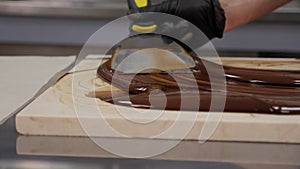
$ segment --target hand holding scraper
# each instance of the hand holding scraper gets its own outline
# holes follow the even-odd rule
[[[222,38],[224,32],[228,31],[264,15],[285,4],[291,0],[260,0],[166,0],[160,3],[155,4],[148,0],[127,0],[129,8],[129,14],[135,14],[129,16],[132,22],[130,27],[131,37],[120,43],[119,47],[114,50],[111,65],[112,69],[127,73],[137,73],[145,67],[154,67],[163,70],[193,66],[192,60],[187,53],[192,53],[193,49],[197,49],[215,37]],[[174,20],[167,19],[151,12],[159,12],[164,14],[177,16]],[[134,44],[138,52],[135,50],[126,49],[126,44],[130,39],[130,44]],[[131,56],[123,66],[119,66],[127,56]],[[180,66],[172,66],[170,64],[177,65],[181,62],[185,62]],[[200,30],[201,36],[194,34]],[[148,69],[147,72],[158,71]],[[175,64],[176,57],[178,62]]]
[[[144,0],[128,0],[130,12],[129,13],[158,12],[174,15],[182,18],[198,27],[207,37],[210,40],[214,38],[222,38],[224,32],[229,31],[242,25],[250,22],[271,12],[277,8],[291,1],[291,0],[218,0],[166,0],[158,4],[151,4],[150,1]],[[167,21],[157,27],[162,32],[173,32],[181,35],[180,41],[184,42],[191,41],[194,43],[204,44],[198,40],[200,39],[194,39],[193,34],[189,30],[186,23],[182,22],[178,23],[171,23]],[[136,7],[132,4],[137,4]]]

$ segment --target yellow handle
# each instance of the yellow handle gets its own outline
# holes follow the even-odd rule
[[[157,25],[145,26],[133,25],[132,28],[133,31],[141,33],[149,33],[153,32],[157,29]]]
[[[147,7],[148,5],[148,0],[134,0],[136,5],[138,8]]]
[[[133,24],[132,29],[133,31],[141,33],[149,33],[153,32],[157,29],[157,25],[154,25],[156,24],[146,26],[144,25],[138,25],[138,23],[134,25]],[[146,7],[149,5],[151,5],[149,0],[134,0],[135,5],[137,8],[141,8]]]

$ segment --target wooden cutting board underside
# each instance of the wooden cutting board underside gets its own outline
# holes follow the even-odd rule
[[[149,121],[148,116],[143,117],[140,113],[153,113],[153,117],[162,112],[158,110],[144,112],[148,110],[136,109],[113,105],[103,102],[98,99],[87,97],[86,94],[96,88],[99,90],[105,90],[110,89],[110,85],[96,78],[96,70],[100,63],[98,59],[86,59],[62,78],[54,85],[18,114],[16,118],[16,124],[18,132],[25,135],[73,136],[118,137],[150,138],[163,139],[183,139],[179,135],[159,135],[174,124],[178,122],[178,111],[164,111],[162,115],[153,122],[145,124],[138,124],[129,120],[136,120]],[[250,113],[223,113],[222,118],[209,140],[224,141],[270,142],[300,143],[300,115],[279,116],[275,115],[258,114]],[[227,65],[243,67],[267,68],[278,69],[300,70],[300,61],[293,59],[279,59],[223,58],[222,62]],[[205,121],[210,114],[206,112],[185,112],[197,114],[196,120],[187,118],[179,121],[180,125],[185,126],[194,122],[194,125],[184,138],[187,140],[197,140],[204,124],[214,121]],[[107,127],[113,128],[118,134],[108,129]],[[123,114],[119,114],[118,110],[122,110]],[[132,118],[127,120],[124,116]]]

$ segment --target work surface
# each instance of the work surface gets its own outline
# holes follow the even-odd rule
[[[145,110],[113,105],[101,101],[97,99],[85,96],[88,92],[100,88],[104,90],[111,87],[96,77],[96,70],[100,63],[98,59],[88,59],[83,61],[74,69],[67,74],[32,103],[17,115],[16,120],[17,130],[24,135],[74,136],[83,136],[125,138],[131,137],[138,138],[145,138],[168,139],[201,140],[200,134],[204,126],[218,123],[217,127],[211,134],[208,140],[222,141],[272,142],[283,143],[300,143],[300,116],[296,115],[283,116],[262,114],[246,113],[222,113],[220,122],[208,112],[186,112],[164,111],[162,116],[160,110],[152,110],[146,113]],[[299,70],[300,66],[300,61],[296,60],[266,59],[247,59],[223,58],[223,63],[227,65],[248,67]],[[193,124],[185,135],[175,134],[159,134],[172,127],[175,123],[180,126],[189,126]],[[155,121],[150,123],[141,125],[133,121],[140,121],[149,122],[154,117],[158,117]],[[178,120],[180,113],[188,115]],[[122,111],[121,115],[119,111]]]
[[[40,57],[36,56],[24,57],[8,57],[0,56],[0,77],[1,81],[0,88],[0,125],[18,108],[22,105],[26,103],[29,99],[33,97],[39,89],[49,81],[52,76],[65,68],[71,64],[75,60],[75,56],[65,57]]]
[[[18,135],[15,130],[15,117],[11,117],[6,123],[0,126],[0,168],[30,168],[38,166],[41,168],[62,168],[60,169],[75,168],[131,168],[134,166],[140,168],[151,168],[166,169],[175,168],[179,169],[183,168],[232,168],[236,169],[243,168],[262,168],[295,169],[299,167],[300,145],[297,144],[251,143],[227,142],[208,142],[201,147],[198,142],[190,141],[185,141],[174,150],[164,156],[155,159],[164,159],[181,160],[179,161],[152,160],[124,159],[110,159],[115,156],[108,153],[97,146],[88,138],[83,137],[29,136]],[[95,67],[99,64],[93,60],[87,60],[86,63]],[[14,58],[17,67],[23,67],[18,58]],[[30,62],[27,66],[31,67],[34,62]],[[48,63],[48,67],[53,64]],[[108,140],[113,141],[116,139],[109,139]]]

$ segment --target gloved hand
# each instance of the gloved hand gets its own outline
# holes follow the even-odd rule
[[[208,38],[210,40],[216,37],[221,38],[223,34],[225,26],[225,22],[226,18],[225,17],[224,10],[222,9],[218,0],[168,0],[159,4],[137,9],[131,9],[129,13],[155,12],[160,12],[175,15],[184,19],[192,23],[200,29]],[[158,29],[162,32],[170,32],[178,35],[179,34],[181,38],[180,40],[184,42],[187,41],[197,42],[198,39],[193,39],[193,34],[188,27],[190,25],[182,21],[178,23],[172,23],[167,21],[161,24]],[[199,46],[205,43],[204,42],[200,42]]]

